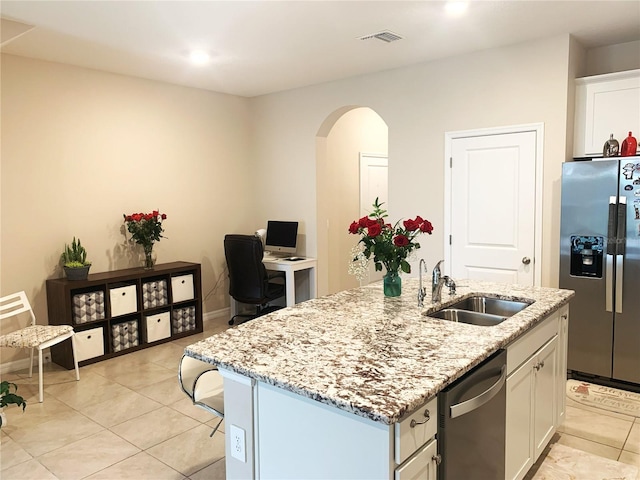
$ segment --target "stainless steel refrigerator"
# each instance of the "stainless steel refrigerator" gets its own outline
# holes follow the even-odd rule
[[[628,382],[640,385],[640,156],[603,160],[566,162],[563,166],[562,190],[560,268],[560,287],[575,290],[576,295],[571,304],[568,343],[568,370],[576,376],[599,377],[613,383]]]

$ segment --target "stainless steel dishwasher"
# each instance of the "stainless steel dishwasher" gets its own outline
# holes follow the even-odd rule
[[[438,396],[438,417],[437,446],[441,461],[438,470],[438,480],[483,480],[504,479],[505,473],[506,369],[506,350],[500,350],[444,390]]]

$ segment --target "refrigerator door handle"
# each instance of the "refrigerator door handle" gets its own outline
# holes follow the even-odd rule
[[[624,276],[623,273],[624,255],[616,255],[616,309],[616,313],[622,313],[623,285],[623,280]]]
[[[616,277],[615,292],[616,292],[615,309],[616,313],[622,313],[623,285],[623,277],[624,256],[626,253],[626,233],[627,227],[626,222],[627,204],[627,200],[626,196],[620,196],[618,199],[618,208],[616,248],[616,268],[615,272]]]
[[[613,312],[613,287],[612,283],[613,273],[613,259],[614,255],[608,254],[606,256],[605,288],[606,294],[606,312]]]

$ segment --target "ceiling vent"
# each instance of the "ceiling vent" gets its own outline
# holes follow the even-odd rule
[[[394,41],[404,38],[388,30],[384,30],[376,33],[367,35],[360,37],[360,40],[378,39],[387,43],[390,43]]]

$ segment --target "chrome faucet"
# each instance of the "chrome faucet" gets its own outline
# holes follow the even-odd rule
[[[432,302],[441,302],[441,294],[442,288],[445,284],[449,289],[449,294],[454,295],[456,291],[456,286],[454,281],[448,276],[442,276],[441,273],[440,266],[444,260],[440,260],[436,265],[433,270],[432,275]]]
[[[421,259],[419,263],[419,281],[418,302],[418,306],[423,308],[424,304],[423,302],[426,295],[426,287],[423,287],[423,283],[422,278],[423,268],[425,273],[429,273],[428,272],[425,260]]]

